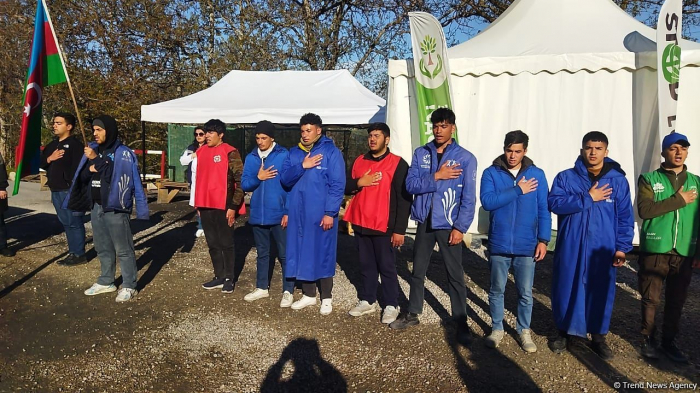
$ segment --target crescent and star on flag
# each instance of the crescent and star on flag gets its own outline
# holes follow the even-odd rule
[[[24,108],[24,112],[27,117],[29,117],[31,113],[32,108],[37,106],[41,103],[42,95],[42,90],[38,83],[33,82],[28,84],[25,93],[27,97]],[[29,93],[32,89],[36,91],[35,95],[37,96],[37,101],[33,106],[31,102],[31,97]]]

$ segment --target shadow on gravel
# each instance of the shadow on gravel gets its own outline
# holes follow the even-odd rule
[[[288,344],[283,351],[278,361],[269,368],[260,388],[260,392],[264,393],[281,392],[306,392],[310,391],[325,392],[347,392],[347,383],[344,377],[333,365],[322,358],[318,343],[315,339],[297,338]],[[287,376],[291,368],[292,376]]]
[[[497,350],[486,348],[478,337],[473,337],[474,341],[465,352],[456,340],[456,328],[447,309],[441,304],[433,293],[425,289],[425,303],[434,310],[441,319],[444,332],[445,341],[449,346],[454,357],[457,371],[467,391],[488,391],[509,390],[521,392],[537,392],[542,391],[528,374],[514,362]],[[447,278],[442,258],[439,253],[433,252],[426,277],[447,293],[449,284]],[[413,241],[400,254],[396,264],[399,276],[410,283],[411,273],[407,261],[412,260]],[[467,311],[470,319],[485,331],[489,331],[488,323],[481,318],[475,310],[471,309]],[[468,297],[488,314],[488,305],[468,289]],[[466,257],[481,257],[468,255],[471,251],[463,249],[463,262]],[[404,308],[407,304],[407,300],[400,300],[400,305]],[[503,379],[504,374],[509,377]]]
[[[40,242],[55,235],[62,234],[63,228],[55,214],[41,213],[32,210],[14,207],[10,206],[8,210],[4,215],[5,221],[7,226],[8,236],[17,240],[8,243],[8,246],[15,251],[21,250]]]
[[[0,299],[1,299],[26,282],[32,278],[37,274],[47,267],[53,263],[62,259],[66,256],[68,252],[66,251],[49,260],[38,267],[23,277],[17,280],[12,284],[0,290]]]

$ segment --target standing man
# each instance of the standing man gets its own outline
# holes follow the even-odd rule
[[[57,263],[61,265],[72,266],[83,264],[87,262],[85,255],[85,230],[81,211],[74,214],[71,210],[62,208],[62,204],[68,195],[72,180],[83,156],[84,146],[78,139],[71,135],[76,119],[72,114],[60,112],[53,116],[53,131],[56,138],[45,147],[41,155],[41,168],[47,171],[47,184],[51,191],[51,198],[58,218],[65,230],[68,246],[68,256]]]
[[[355,317],[372,313],[377,310],[376,296],[378,283],[377,278],[381,276],[381,289],[386,306],[382,318],[382,323],[389,324],[396,320],[398,313],[398,300],[399,288],[394,249],[403,245],[412,200],[412,196],[406,191],[405,182],[409,165],[400,157],[389,152],[390,128],[384,123],[373,123],[368,126],[368,139],[369,151],[355,160],[350,179],[346,185],[346,194],[355,195],[343,218],[352,224],[359,251],[360,272],[362,279],[362,284],[358,293],[359,303],[348,313]]]
[[[205,133],[203,127],[197,126],[194,130],[194,140],[181,155],[180,160],[181,165],[186,166],[185,173],[185,178],[190,187],[191,204],[193,205],[196,183],[196,151],[206,143]],[[201,218],[197,212],[197,219],[198,223],[197,230],[195,234],[196,237],[202,237],[204,233],[201,222]]]
[[[213,266],[214,278],[208,282],[201,284],[203,288],[208,290],[220,288],[223,293],[233,293],[235,284],[234,226],[236,213],[243,203],[244,194],[241,185],[241,179],[243,166],[240,154],[235,148],[223,141],[226,125],[221,120],[213,119],[205,123],[203,127],[206,134],[206,145],[197,150],[196,188],[195,193],[195,206],[199,211]]]
[[[536,352],[537,348],[531,337],[530,324],[533,304],[532,291],[536,263],[544,259],[551,236],[551,216],[547,205],[548,185],[544,172],[534,165],[533,161],[526,156],[529,139],[524,132],[517,130],[506,134],[504,142],[504,153],[495,159],[492,165],[485,170],[481,179],[481,191],[480,198],[484,209],[490,212],[489,243],[491,280],[489,294],[489,304],[492,321],[492,333],[485,339],[488,347],[497,348],[504,336],[503,322],[504,314],[504,295],[509,269],[513,268],[518,297],[516,330],[523,350],[527,352]]]
[[[84,148],[84,156],[79,165],[72,183],[68,198],[63,202],[63,207],[78,212],[91,209],[91,218],[93,230],[93,242],[101,267],[101,274],[96,283],[84,292],[88,296],[117,291],[114,283],[116,272],[116,261],[119,260],[123,282],[116,298],[117,302],[129,301],[137,295],[137,266],[130,223],[130,216],[135,200],[137,219],[148,219],[148,206],[137,164],[137,158],[133,151],[121,143],[118,137],[117,123],[111,116],[101,115],[92,121],[95,142]]]
[[[456,325],[457,341],[466,346],[471,343],[471,333],[467,323],[466,299],[467,295],[462,264],[462,238],[474,219],[476,196],[476,159],[469,151],[458,145],[453,136],[456,129],[454,112],[447,108],[439,108],[431,114],[434,140],[416,149],[407,176],[406,189],[415,196],[411,210],[411,217],[419,222],[414,245],[414,260],[410,286],[408,310],[400,314],[397,320],[390,324],[392,329],[402,330],[419,323],[418,315],[422,313],[424,300],[424,282],[434,245],[438,244],[448,276],[452,317]]]
[[[282,269],[282,296],[280,307],[285,308],[290,307],[293,301],[294,281],[285,278],[286,256],[286,229],[288,221],[287,210],[287,191],[282,188],[278,171],[283,165],[289,154],[285,148],[275,143],[275,127],[270,121],[261,121],[255,127],[255,137],[258,148],[248,155],[244,164],[242,179],[242,187],[244,192],[252,192],[250,205],[251,209],[248,222],[252,226],[257,252],[257,268],[256,289],[245,296],[244,300],[251,302],[263,298],[269,297],[269,281],[274,265],[274,260],[270,261],[271,237],[275,240]]]
[[[675,344],[675,338],[678,333],[681,314],[691,280],[693,267],[700,267],[697,244],[700,222],[697,196],[700,185],[700,178],[696,175],[688,172],[684,163],[687,158],[690,144],[684,135],[677,133],[671,133],[664,138],[662,144],[662,154],[664,161],[658,170],[640,175],[638,182],[638,210],[640,218],[644,220],[642,225],[638,276],[639,280],[639,291],[641,295],[642,329],[643,340],[641,350],[642,355],[648,358],[658,358],[655,321],[656,308],[660,303],[662,287],[666,280],[666,290],[661,348],[672,361],[680,363],[687,363],[688,359]]]
[[[320,296],[322,301],[320,313],[327,316],[332,310],[332,288],[336,265],[338,212],[343,199],[346,180],[345,167],[342,154],[330,138],[322,135],[322,120],[317,114],[307,113],[300,120],[301,140],[297,147],[292,148],[281,169],[281,184],[290,191],[288,196],[287,267],[284,277],[302,282],[303,297],[291,305],[292,309],[299,310],[316,303],[316,283],[320,286]]]
[[[566,349],[568,337],[572,335],[586,338],[589,332],[592,337],[592,349],[604,360],[612,359],[613,354],[606,342],[614,300],[617,268],[625,263],[626,253],[632,250],[632,241],[634,233],[634,218],[628,182],[619,164],[608,157],[608,139],[602,132],[592,131],[583,136],[582,148],[573,168],[563,171],[556,176],[548,198],[549,209],[558,216],[558,226],[556,250],[554,255],[552,285],[552,309],[559,336],[549,343],[552,352],[561,353]]]

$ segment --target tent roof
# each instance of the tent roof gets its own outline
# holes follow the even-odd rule
[[[268,120],[277,123],[297,123],[304,113],[312,112],[318,114],[323,120],[324,124],[364,124],[376,121],[384,121],[385,113],[385,101],[360,84],[347,70],[321,71],[241,71],[235,70],[230,72],[211,87],[188,96],[168,101],[141,107],[141,120],[152,122],[179,123],[203,123],[214,117],[228,123],[256,123],[262,120]]]
[[[480,33],[468,41],[448,49],[449,56],[454,58],[463,57],[497,57],[585,53],[635,52],[639,51],[624,44],[632,38],[643,41],[649,40],[655,42],[655,30],[636,20],[610,0],[516,0],[501,16]],[[696,42],[681,46],[700,48]],[[644,46],[641,50],[650,50]]]
[[[635,62],[635,53],[655,51],[655,30],[634,19],[611,0],[515,0],[503,14],[479,34],[465,42],[448,49],[453,74],[492,74],[529,72],[534,73],[543,71],[554,72],[565,70],[574,72],[585,69],[591,71],[606,69],[613,71],[625,68],[634,69],[639,67],[639,61]],[[700,44],[682,39],[681,45],[684,50],[700,49]],[[655,53],[653,60],[646,59],[643,65],[655,67]]]

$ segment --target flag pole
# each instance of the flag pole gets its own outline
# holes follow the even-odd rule
[[[58,37],[55,32],[45,0],[41,0],[43,6],[45,10],[45,14],[52,32],[53,36],[56,37],[56,44],[60,60],[63,67],[64,72],[74,107],[79,124],[79,128],[83,139],[84,145],[87,146],[87,140],[84,129],[81,116],[79,111],[70,79],[66,66],[60,43],[58,41]]]

